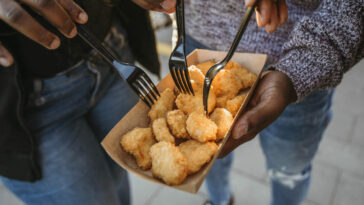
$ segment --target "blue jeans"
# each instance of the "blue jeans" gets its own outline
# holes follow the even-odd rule
[[[331,105],[334,90],[329,91],[315,91],[299,103],[295,104],[289,105],[278,119],[260,133],[260,141],[266,160],[266,164],[271,181],[271,189],[272,193],[271,200],[271,205],[299,205],[306,197],[310,182],[311,162],[317,150],[323,134],[332,116]],[[229,175],[233,158],[231,153],[227,157],[217,160],[210,171],[206,180],[208,192],[211,201],[216,205],[225,205],[229,200],[231,194],[229,180]],[[186,43],[187,52],[191,52],[194,48],[208,48],[191,38],[187,36]]]
[[[100,145],[101,140],[108,132],[134,105],[138,100],[137,96],[132,92],[118,74],[103,63],[85,61],[72,70],[52,78],[30,81],[34,84],[32,94],[25,112],[28,125],[35,139],[38,150],[38,156],[42,171],[42,179],[33,183],[14,180],[0,177],[3,184],[25,203],[31,205],[98,205],[102,204],[113,205],[130,205],[130,197],[127,173],[110,159]]]

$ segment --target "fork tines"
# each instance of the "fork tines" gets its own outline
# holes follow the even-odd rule
[[[183,67],[171,65],[169,66],[173,69],[170,69],[172,77],[176,85],[180,92],[191,94],[193,95],[194,94],[192,86],[190,82],[190,79],[188,69]]]
[[[157,100],[160,95],[156,87],[149,77],[143,72],[137,73],[137,76],[134,77],[136,78],[128,79],[128,80],[133,90],[136,92],[140,99],[142,99],[146,105],[147,104],[150,108]]]

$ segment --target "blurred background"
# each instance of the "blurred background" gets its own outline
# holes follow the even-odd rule
[[[334,116],[325,134],[313,164],[311,187],[304,205],[364,205],[364,59],[344,75],[343,82],[338,86],[335,93],[333,106]],[[270,191],[268,178],[265,169],[263,154],[257,138],[236,149],[232,173],[232,190],[235,196],[235,205],[269,205]],[[132,205],[181,205],[185,204],[202,205],[207,198],[206,189],[204,184],[196,195],[186,193],[148,182],[130,174],[132,198]],[[162,78],[169,73],[168,64],[168,59],[172,49],[172,30],[171,21],[167,15],[159,13],[151,13],[158,42],[158,50],[162,68]],[[10,192],[0,182],[0,205],[23,205],[23,203]],[[158,76],[152,76],[153,81],[158,82]]]

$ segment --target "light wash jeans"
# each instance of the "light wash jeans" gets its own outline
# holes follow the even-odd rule
[[[311,164],[313,158],[317,150],[323,134],[332,116],[331,106],[332,100],[333,90],[328,91],[315,91],[303,100],[296,104],[289,105],[278,119],[260,133],[260,141],[266,160],[266,164],[271,181],[271,205],[300,205],[306,197],[310,182]],[[230,173],[233,157],[233,152],[222,159],[216,160],[206,179],[206,182],[209,196],[214,205],[224,205],[228,203],[231,194],[230,185]],[[188,36],[186,42],[186,48],[189,53],[196,48],[208,48]],[[236,193],[240,195],[245,193]],[[245,202],[236,202],[240,204]]]
[[[29,81],[34,84],[29,104],[25,110],[26,118],[32,134],[35,136],[39,159],[42,171],[42,179],[33,183],[7,179],[8,178],[0,177],[5,186],[24,202],[31,205],[130,205],[130,197],[127,173],[112,161],[100,145],[101,141],[108,132],[129,110],[138,100],[137,96],[132,92],[118,74],[101,62],[96,60],[95,62],[85,61],[72,70],[52,78]],[[124,44],[117,52],[122,54],[124,61],[132,61],[130,50]]]

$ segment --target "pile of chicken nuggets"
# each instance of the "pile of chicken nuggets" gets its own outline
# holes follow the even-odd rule
[[[201,167],[210,161],[219,148],[218,144],[226,135],[232,124],[233,120],[245,98],[241,92],[252,86],[256,80],[256,75],[250,72],[235,62],[229,62],[224,69],[219,72],[213,81],[208,101],[208,108],[209,116],[207,117],[204,112],[202,98],[202,92],[205,75],[209,68],[216,63],[212,61],[211,61],[188,67],[192,86],[196,95],[190,95],[178,92],[177,89],[165,89],[161,94],[158,100],[151,108],[148,114],[150,121],[150,127],[146,128],[141,128],[137,127],[130,131],[121,138],[121,146],[127,152],[133,155],[139,167],[144,170],[151,170],[153,176],[162,180],[169,185],[179,185],[185,180],[187,176],[195,173],[199,171]]]

